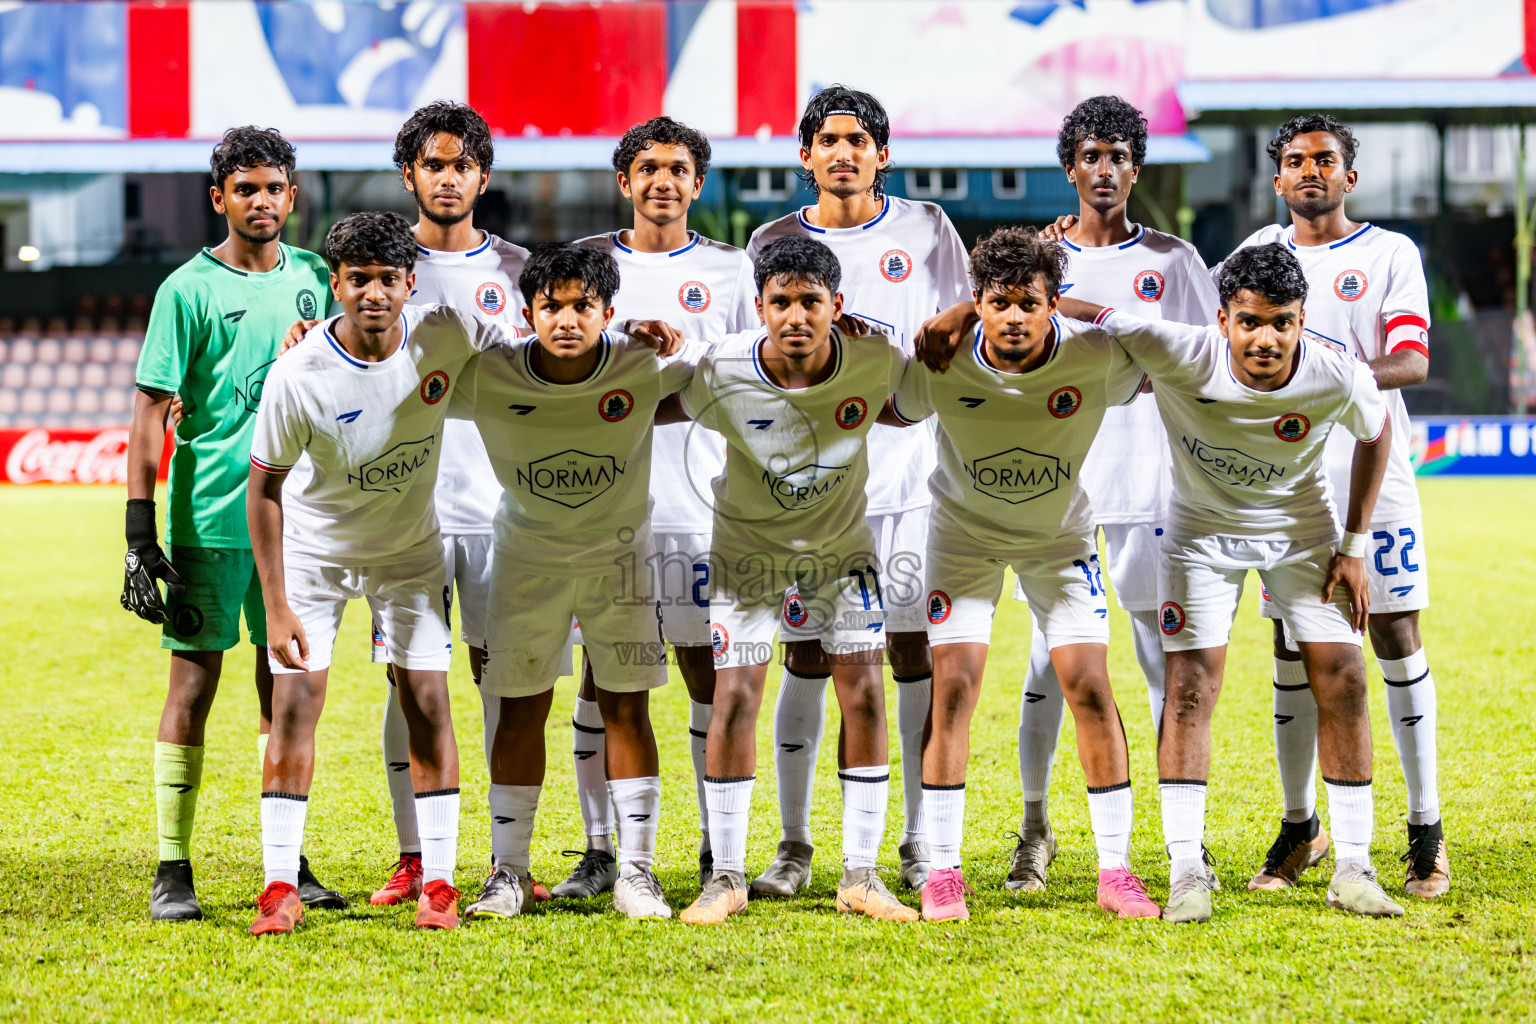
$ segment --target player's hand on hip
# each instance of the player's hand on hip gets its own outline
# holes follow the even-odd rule
[[[179,427],[185,415],[183,402],[178,394],[172,397],[169,409],[169,416],[173,427]]]
[[[871,334],[869,327],[862,319],[847,313],[842,313],[835,322],[841,332],[850,336],[859,337]]]
[[[915,355],[930,369],[941,373],[946,371],[956,351],[979,318],[973,302],[962,302],[955,304],[925,322],[919,330],[914,341]]]
[[[1352,629],[1358,633],[1365,633],[1368,621],[1370,598],[1369,587],[1363,559],[1336,552],[1331,558],[1322,592],[1321,600],[1325,603],[1331,603],[1336,586],[1342,586],[1348,590],[1350,598],[1350,618]]]
[[[1078,220],[1077,216],[1072,214],[1065,214],[1060,216],[1052,223],[1041,229],[1039,233],[1042,238],[1052,242],[1060,242],[1064,240],[1068,231],[1077,224]]]
[[[299,342],[320,320],[300,320],[294,322],[289,328],[283,339],[280,349],[280,353],[287,351]]]
[[[684,345],[684,337],[678,329],[661,320],[629,320],[626,325],[626,333],[640,342],[653,348],[659,357],[668,357],[677,353]]]
[[[187,584],[165,556],[159,544],[155,522],[155,505],[152,499],[129,499],[126,512],[126,536],[128,548],[125,558],[124,582],[119,602],[125,609],[154,624],[163,624],[167,619],[168,613],[157,581],[164,581],[166,597],[179,597],[187,592]]]
[[[308,671],[307,661],[309,650],[306,636],[301,622],[288,606],[281,609],[269,609],[267,615],[268,644],[270,653],[284,668]]]

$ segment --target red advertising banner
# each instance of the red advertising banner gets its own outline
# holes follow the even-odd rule
[[[111,427],[97,430],[55,430],[40,428],[28,430],[0,429],[0,482],[16,484],[63,483],[126,484],[128,427]],[[166,481],[172,445],[168,436],[159,467],[158,480]]]

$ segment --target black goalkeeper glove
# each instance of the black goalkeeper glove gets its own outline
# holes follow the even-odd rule
[[[157,624],[164,623],[168,616],[156,579],[165,581],[166,596],[181,596],[187,592],[187,584],[166,558],[158,542],[155,520],[155,502],[151,499],[128,499],[126,514],[126,536],[128,548],[125,558],[124,584],[120,599],[122,606],[147,621]]]

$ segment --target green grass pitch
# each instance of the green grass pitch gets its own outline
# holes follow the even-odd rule
[[[1069,724],[1051,795],[1061,849],[1047,893],[1019,898],[1000,889],[1019,813],[1015,725],[1027,643],[1024,607],[1005,600],[973,740],[965,853],[973,918],[967,925],[887,925],[837,914],[833,906],[840,808],[830,743],[824,744],[813,823],[819,851],[811,895],[781,904],[754,903],[745,915],[713,930],[622,920],[606,895],[586,906],[547,905],[520,919],[465,927],[451,934],[415,934],[411,908],[371,909],[366,900],[396,855],[378,749],[382,674],[366,663],[366,613],[348,612],[324,718],[306,845],[323,879],[349,895],[350,910],[313,913],[296,936],[256,941],[245,933],[261,883],[255,701],[246,650],[234,652],[210,725],[194,856],[207,921],[155,926],[146,917],[156,853],[151,757],[167,662],[154,629],[120,610],[121,488],[0,488],[0,545],[10,565],[0,590],[0,1018],[19,1020],[703,1020],[789,1019],[1249,1020],[1529,1020],[1536,1005],[1536,748],[1530,736],[1536,697],[1536,480],[1423,480],[1435,606],[1425,615],[1427,646],[1440,694],[1440,782],[1455,885],[1440,902],[1409,900],[1403,920],[1359,920],[1325,908],[1326,865],[1292,892],[1248,894],[1243,888],[1271,841],[1279,807],[1271,744],[1269,653],[1250,581],[1216,718],[1208,839],[1226,886],[1206,927],[1113,921],[1095,907],[1091,833]],[[686,692],[676,681],[653,702],[665,782],[658,872],[675,908],[694,898],[696,814],[686,741]],[[1152,732],[1123,614],[1115,610],[1111,666],[1130,741],[1138,816],[1132,857],[1156,899],[1167,895]],[[563,681],[547,735],[551,765],[534,843],[535,876],[558,881],[570,864],[559,852],[581,841],[569,756],[571,683]],[[489,862],[478,705],[462,658],[451,676],[464,766],[458,884],[472,896]],[[1378,673],[1371,662],[1378,864],[1389,893],[1401,894],[1405,806]],[[768,722],[762,724],[748,871],[761,869],[778,835]],[[893,785],[884,861],[894,866],[901,790]]]

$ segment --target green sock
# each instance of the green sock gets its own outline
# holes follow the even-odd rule
[[[154,770],[159,834],[159,854],[162,861],[190,860],[190,844],[202,771],[204,748],[200,746],[186,746],[156,741]]]

